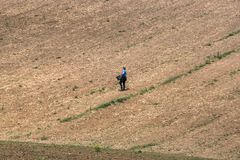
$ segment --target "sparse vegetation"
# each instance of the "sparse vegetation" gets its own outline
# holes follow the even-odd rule
[[[209,80],[208,85],[213,85],[219,80],[215,79],[214,79],[210,81]]]
[[[94,146],[95,153],[96,152],[101,152],[102,148],[98,145]]]
[[[80,118],[89,112],[90,111],[88,111],[75,115],[65,118],[61,119],[59,117],[59,121],[62,123],[67,122],[69,122],[76,119]]]
[[[75,85],[72,89],[74,91],[76,91],[79,87]]]
[[[147,148],[152,147],[158,145],[155,143],[148,143],[150,144],[146,144],[134,146],[131,148],[129,149],[134,150],[138,150]]]
[[[103,103],[97,106],[94,110],[97,110],[101,109],[106,108],[116,103],[114,101],[110,101],[110,102]]]
[[[14,135],[13,137],[12,135],[10,139],[19,139],[20,137],[20,135]]]
[[[238,42],[240,37],[240,30],[235,22],[238,18],[238,4],[235,0],[222,3],[215,1],[162,1],[118,1],[106,0],[94,2],[58,1],[51,3],[47,1],[34,1],[28,2],[3,0],[1,7],[1,24],[0,43],[1,61],[0,70],[1,74],[0,87],[1,96],[0,113],[3,120],[1,124],[1,138],[14,141],[36,141],[44,143],[51,143],[70,144],[65,146],[51,145],[44,145],[39,149],[39,145],[19,145],[17,150],[0,145],[0,159],[119,159],[124,160],[119,154],[130,152],[126,159],[156,159],[154,158],[145,158],[145,151],[165,152],[171,154],[166,156],[159,154],[157,159],[196,159],[186,157],[182,154],[193,155],[200,155],[226,159],[238,159],[238,123],[237,118],[238,102],[240,93],[238,79],[240,75],[238,61],[240,50]],[[126,66],[128,71],[127,91],[118,91],[119,85],[115,78],[122,66]],[[69,147],[72,143],[92,145],[87,151],[82,148],[69,151]],[[136,146],[135,150],[113,151],[104,148],[105,145],[120,149]],[[219,140],[224,133],[228,137]],[[216,115],[222,116],[218,119],[213,120]],[[178,153],[182,155],[174,156],[170,153]],[[216,43],[221,37],[226,39]],[[214,146],[208,147],[215,142]]]
[[[71,116],[60,120],[60,122],[67,122],[80,118],[85,115],[89,113],[93,110],[93,111],[97,111],[108,107],[111,106],[119,104],[124,102],[131,98],[132,98],[138,95],[143,95],[152,91],[157,88],[155,86],[151,86],[151,87],[140,90],[139,93],[135,94],[131,94],[123,97],[118,98],[108,102],[103,103],[90,110],[88,110],[80,114]],[[164,85],[175,82],[178,79],[182,78],[183,76],[187,76],[187,75],[199,70],[204,67],[212,63],[222,59],[232,54],[233,53],[235,53],[235,50],[230,50],[232,51],[228,51],[221,54],[218,53],[218,54],[212,56],[208,56],[204,63],[201,64],[196,66],[185,73],[180,74],[169,78],[161,83],[160,84],[160,85]],[[77,88],[79,87],[74,87]]]
[[[102,93],[107,90],[105,89],[107,88],[103,87],[99,89],[95,89],[91,91],[90,90],[90,95],[92,95],[96,93]]]
[[[233,50],[232,50],[230,51],[224,52],[223,54],[219,54],[219,52],[216,56],[212,57],[216,60],[219,60],[228,56],[237,51]]]
[[[237,70],[233,71],[231,71],[230,74],[232,76],[236,74],[237,74]]]
[[[141,89],[143,90],[140,90],[139,94],[141,95],[145,95],[143,94],[148,93],[155,89],[155,87],[154,86],[150,86],[152,87]]]
[[[178,79],[184,76],[186,74],[180,74],[169,78],[163,82],[162,83],[163,85],[174,82]]]
[[[213,44],[210,43],[208,43],[203,46],[207,46],[209,47]]]
[[[185,76],[199,70],[204,67],[212,63],[222,59],[236,52],[235,50],[229,50],[231,51],[227,51],[223,53],[222,54],[218,53],[217,54],[212,56],[208,56],[204,63],[197,65],[196,66],[185,73],[184,73],[171,77],[163,82],[162,81],[162,85],[163,85],[174,82],[178,79],[183,77],[184,76]]]
[[[124,96],[113,100],[105,103],[103,103],[97,106],[96,107],[86,111],[80,114],[74,115],[60,120],[61,123],[66,122],[72,121],[73,120],[78,119],[87,114],[91,112],[92,111],[97,111],[108,107],[114,105],[118,105],[116,104],[122,103],[131,98],[137,95],[135,94],[136,95],[132,94],[129,94],[131,95]]]
[[[5,27],[8,28],[10,27],[10,23],[7,21],[5,21]]]
[[[119,30],[119,33],[123,33],[127,31],[125,30]]]
[[[219,41],[229,38],[236,35],[240,33],[240,29],[235,31],[234,31],[230,33],[226,36],[218,40]]]
[[[198,128],[200,128],[207,125],[220,118],[221,116],[222,115],[218,115],[214,114],[215,115],[212,115],[195,124],[189,129],[189,131],[193,131]]]
[[[28,137],[30,137],[32,134],[32,132],[30,132],[25,135]]]
[[[21,142],[7,141],[0,141],[1,152],[0,159],[19,159],[40,160],[57,159],[61,160],[70,159],[84,159],[90,159],[88,160],[95,159],[118,159],[125,160],[129,159],[140,160],[146,159],[157,160],[206,160],[208,159],[188,156],[176,154],[164,154],[149,152],[149,153],[138,150],[131,151],[127,150],[104,149],[98,146],[90,147],[86,147],[79,145],[70,145],[72,144],[66,145],[48,144],[44,144],[29,142],[25,143]],[[24,154],[12,154],[23,150],[24,147]]]
[[[43,135],[40,139],[43,141],[49,140],[48,139],[48,137],[44,136]]]
[[[236,69],[236,70],[230,72],[230,76],[232,77],[238,73],[240,72],[240,69]]]
[[[131,94],[123,97],[121,97],[116,99],[109,102],[104,103],[97,106],[98,107],[93,108],[93,110],[98,110],[109,107],[109,106],[113,105],[117,105],[118,103],[122,103],[127,100],[134,96],[134,95]]]

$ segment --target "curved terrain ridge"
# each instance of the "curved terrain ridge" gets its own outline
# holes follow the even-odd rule
[[[0,113],[0,140],[28,141],[63,144],[80,144],[89,146],[98,145],[118,149],[127,149],[157,152],[171,154],[181,154],[220,159],[240,159],[240,154],[240,63],[240,3],[235,0],[215,0],[211,1],[203,0],[147,0],[123,0],[119,1],[107,0],[75,1],[57,0],[28,0],[22,1],[8,0],[2,0],[0,8]],[[120,71],[122,66],[126,66],[129,75],[127,83],[129,89],[124,92],[119,92],[115,77]]]

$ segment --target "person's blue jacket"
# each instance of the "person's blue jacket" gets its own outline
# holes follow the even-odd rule
[[[127,75],[126,69],[123,69],[122,72],[122,77],[125,77],[126,79]]]

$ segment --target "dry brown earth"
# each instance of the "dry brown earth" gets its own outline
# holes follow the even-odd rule
[[[203,157],[225,159],[240,159],[240,31],[240,2],[236,0],[121,0],[78,0],[18,0],[0,0],[0,7],[0,140],[8,140],[29,141],[64,144],[98,145],[118,149],[128,149],[135,148],[147,151],[153,151],[163,153],[180,153]],[[115,76],[120,71],[122,66],[127,66],[129,91],[119,92]],[[93,110],[97,106],[130,94],[136,94],[123,102],[99,110]],[[88,113],[82,116],[64,123],[59,122],[68,117],[73,117],[82,113]],[[143,92],[143,88],[153,86],[154,90]],[[176,77],[169,80],[176,80],[168,83],[162,83],[175,75]]]
[[[174,154],[176,155],[168,154],[150,153],[129,151],[123,150],[114,150],[107,148],[102,148],[98,146],[93,147],[85,147],[77,145],[58,145],[48,144],[30,143],[8,142],[0,141],[0,159],[3,160],[61,160],[177,160],[211,160],[207,159],[195,157],[190,157],[184,156],[180,154]]]

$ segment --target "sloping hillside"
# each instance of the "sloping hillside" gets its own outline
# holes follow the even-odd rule
[[[170,154],[150,153],[142,152],[138,151],[138,152],[122,150],[115,150],[107,148],[102,148],[98,146],[92,147],[86,147],[79,145],[66,145],[46,144],[42,144],[29,142],[25,143],[21,142],[5,141],[0,141],[0,158],[10,160],[20,160],[24,159],[31,160],[70,160],[81,160],[79,159],[88,160],[97,160],[101,159],[116,160],[177,160],[212,160],[210,159],[194,157],[190,157],[179,154]]]
[[[1,0],[0,13],[0,134],[0,140],[35,141],[42,141],[47,143],[97,145],[119,149],[126,149],[150,151],[165,153],[182,153],[188,155],[213,158],[234,159],[240,159],[240,30],[240,3],[236,0],[125,0],[118,1],[108,0],[70,0],[27,0],[23,1],[7,0]],[[121,71],[122,66],[126,66],[128,73],[128,91],[120,92],[115,76]]]

